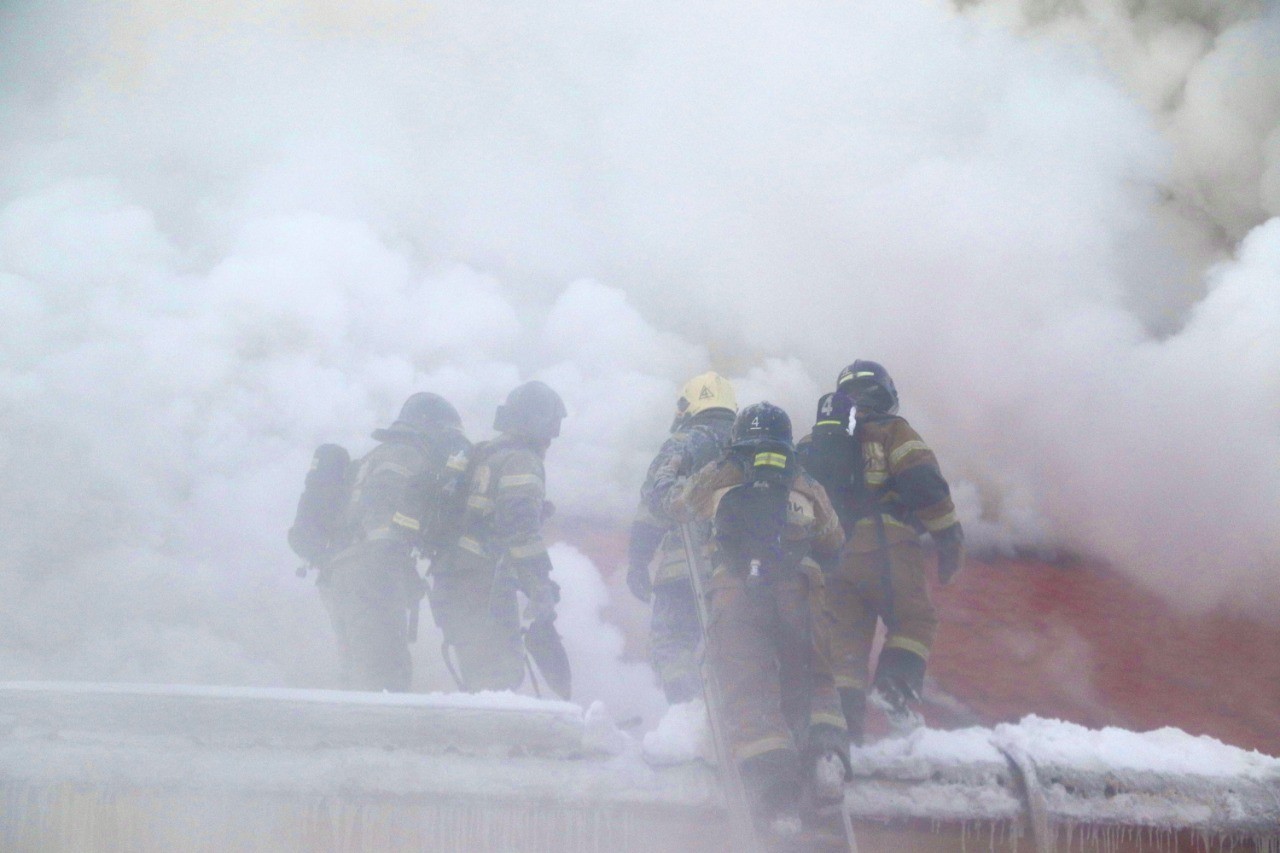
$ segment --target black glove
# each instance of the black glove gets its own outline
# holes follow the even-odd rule
[[[542,621],[553,623],[556,617],[555,607],[560,598],[559,586],[549,578],[552,567],[549,556],[544,552],[536,556],[515,561],[512,566],[518,587],[525,595],[528,600],[523,616],[530,621]]]
[[[932,535],[938,550],[938,577],[941,584],[947,585],[955,574],[963,567],[963,531],[960,524],[957,523]]]
[[[534,620],[524,632],[524,646],[551,688],[563,699],[569,699],[571,694],[571,667],[561,639],[552,622],[541,620]]]
[[[524,612],[524,618],[532,622],[544,622],[552,625],[556,618],[555,602],[547,597],[539,596],[527,602]]]
[[[642,602],[647,603],[652,599],[652,583],[647,565],[630,564],[627,569],[626,580],[627,586],[634,596]]]
[[[638,517],[631,526],[628,554],[628,566],[626,578],[628,588],[640,601],[648,603],[652,595],[652,584],[649,574],[648,567],[666,532],[666,528],[644,519]]]

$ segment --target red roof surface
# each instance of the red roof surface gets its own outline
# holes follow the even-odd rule
[[[1030,714],[1070,721],[1094,728],[1114,725],[1139,732],[1169,726],[1272,755],[1280,755],[1280,614],[1269,624],[1228,613],[1182,613],[1161,597],[1100,566],[1002,559],[979,561],[971,559],[950,587],[934,587],[941,623],[931,663],[927,693],[952,696],[960,705],[932,702],[925,712],[930,724],[940,727],[1013,721]],[[557,534],[594,558],[616,599],[608,615],[628,634],[628,656],[643,659],[648,610],[629,598],[622,578],[627,532],[610,526],[562,518]]]
[[[1013,720],[1029,714],[1065,719],[1095,728],[1110,725],[1141,731],[1171,726],[1272,755],[1280,755],[1280,613],[1270,625],[1225,612],[1183,613],[1172,607],[1167,600],[1104,568],[1086,565],[1057,566],[1031,561],[999,560],[970,563],[951,587],[934,589],[942,623],[931,667],[938,684],[972,710],[985,723]]]

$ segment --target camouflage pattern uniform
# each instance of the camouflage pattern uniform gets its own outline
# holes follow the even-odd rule
[[[524,593],[530,603],[526,614],[533,618],[553,613],[560,595],[557,585],[548,577],[552,568],[541,532],[545,493],[544,448],[523,437],[505,434],[474,449],[467,485],[466,511],[461,538],[432,568],[431,609],[448,645],[453,647],[458,663],[458,673],[465,690],[517,690],[523,681],[525,665],[517,591]]]
[[[701,635],[683,540],[670,511],[670,502],[683,480],[719,457],[728,443],[735,413],[718,408],[702,412],[692,417],[667,439],[652,462],[641,490],[641,507],[636,523],[661,534],[657,564],[653,577],[653,606],[650,629],[650,660],[669,704],[688,701],[701,694],[701,681],[695,654]],[[699,543],[709,541],[710,521],[699,523]],[[632,565],[647,565],[650,561],[641,552],[631,554]],[[636,535],[636,527],[633,523],[632,545],[643,547],[643,538]],[[709,551],[704,550],[702,565],[709,565]]]
[[[789,484],[781,565],[766,569],[757,579],[741,566],[733,565],[719,544],[712,546],[712,575],[706,586],[709,612],[708,654],[722,694],[724,721],[729,741],[757,815],[767,813],[796,798],[804,779],[800,756],[815,756],[826,750],[847,751],[847,735],[829,659],[829,619],[825,603],[823,574],[811,554],[827,557],[838,552],[844,539],[837,516],[820,484],[800,472]],[[741,463],[728,457],[695,473],[671,504],[675,517],[706,522],[715,518],[725,496],[746,480]]]
[[[413,550],[431,547],[422,538],[437,510],[435,492],[423,486],[437,480],[443,470],[459,474],[468,444],[458,429],[442,429],[425,432],[398,421],[389,428],[372,433],[379,444],[356,463],[351,496],[344,513],[344,523],[353,543],[338,552],[324,568],[317,583],[338,641],[342,684],[346,689],[408,691],[411,678],[408,629],[408,607],[416,607],[423,591]]]

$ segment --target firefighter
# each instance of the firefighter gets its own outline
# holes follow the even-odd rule
[[[438,486],[451,477],[460,478],[469,446],[456,409],[440,395],[424,392],[409,396],[392,425],[371,434],[378,444],[353,466],[349,496],[339,519],[346,543],[323,566],[318,582],[339,645],[342,687],[349,689],[402,692],[410,689],[409,614],[415,612],[424,590],[414,551],[428,553],[434,544],[426,539],[438,509]]]
[[[705,587],[708,611],[707,655],[724,704],[719,711],[733,755],[757,826],[777,833],[797,824],[802,801],[822,806],[839,800],[848,771],[848,738],[830,666],[823,575],[813,556],[829,558],[840,550],[844,535],[823,488],[800,468],[792,443],[791,423],[784,410],[766,402],[744,408],[733,425],[730,448],[719,460],[696,473],[673,500],[672,511],[679,519],[708,521],[712,523],[711,576]]]
[[[464,690],[517,690],[524,680],[526,648],[556,693],[569,697],[569,665],[554,625],[560,588],[550,577],[552,566],[541,531],[546,510],[544,456],[553,438],[557,437],[566,411],[559,394],[540,381],[529,381],[512,390],[495,414],[494,427],[501,435],[473,448],[467,475],[465,509],[460,537],[442,560],[432,566],[431,610],[445,637],[445,655],[456,654],[455,676]],[[525,597],[523,619],[529,623],[523,631],[517,592]]]
[[[800,442],[804,466],[828,491],[849,538],[838,563],[828,564],[827,597],[836,623],[832,641],[835,678],[852,740],[861,744],[867,699],[884,711],[895,730],[911,729],[922,722],[916,707],[921,700],[925,668],[935,636],[938,619],[927,586],[925,553],[919,537],[927,531],[938,549],[938,577],[945,585],[963,564],[963,532],[935,454],[898,411],[898,393],[890,375],[880,363],[858,359],[839,373],[836,393],[822,397],[814,432]],[[874,682],[868,685],[869,661],[878,620],[885,622],[886,636],[876,667]]]
[[[631,529],[627,583],[633,594],[643,602],[652,602],[649,648],[651,663],[669,704],[685,703],[701,696],[701,684],[695,652],[701,636],[683,541],[670,514],[669,502],[678,483],[721,455],[729,440],[737,408],[733,389],[728,380],[713,371],[688,379],[678,399],[671,433],[650,465],[641,493],[641,505]],[[655,574],[650,577],[650,566],[655,550],[660,554]]]

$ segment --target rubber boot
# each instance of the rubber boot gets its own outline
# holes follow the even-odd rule
[[[866,707],[866,690],[854,688],[841,688],[838,692],[847,727],[850,743],[855,746],[863,745]]]
[[[875,679],[876,686],[886,682],[892,682],[899,686],[909,701],[919,701],[923,690],[923,683],[926,664],[925,659],[912,651],[896,647],[886,647],[881,652],[877,665]]]
[[[801,787],[800,756],[793,750],[778,749],[750,758],[740,764],[740,774],[757,830],[764,837],[781,836],[797,832],[800,826],[799,811],[799,799]]]
[[[923,717],[913,706],[921,701],[925,660],[915,653],[896,647],[886,647],[880,655],[870,701],[884,712],[892,728],[901,733],[910,731],[923,725]]]

